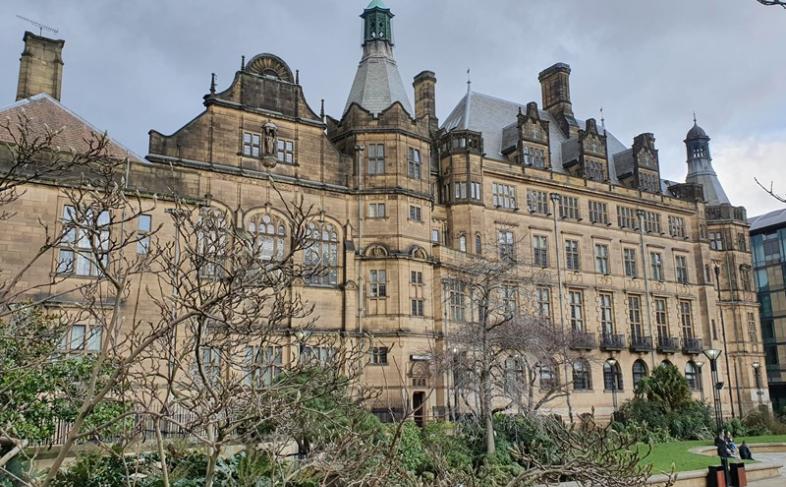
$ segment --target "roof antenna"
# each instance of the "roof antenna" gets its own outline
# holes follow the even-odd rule
[[[696,113],[694,110],[693,115],[694,126],[695,125],[697,124],[697,120]]]
[[[60,31],[52,27],[47,25],[17,14],[16,17],[33,25],[39,29],[39,35],[42,36],[44,30],[56,34]]]
[[[467,91],[468,95],[470,93],[471,85],[471,69],[469,68],[467,68]]]
[[[605,124],[604,111],[602,106],[600,109],[601,121],[602,129],[603,127],[604,137],[606,134],[606,129]]]

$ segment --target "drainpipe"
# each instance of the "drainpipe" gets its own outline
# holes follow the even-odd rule
[[[716,277],[718,309],[720,317],[722,334],[724,358],[725,358],[727,378],[730,382],[732,377],[731,375],[729,362],[728,349],[723,311],[721,307],[721,292],[719,275],[720,277],[720,267],[716,265],[714,269]],[[729,383],[729,388],[728,386],[731,414],[732,418],[736,417],[735,412],[733,393],[731,383]]]
[[[649,336],[653,341],[650,353],[651,357],[652,371],[656,366],[656,362],[654,336],[652,326],[651,311],[650,294],[648,272],[647,273],[648,262],[645,248],[644,237],[644,210],[637,210],[638,221],[639,225],[640,247],[640,251],[642,255],[642,274],[644,282],[645,296],[646,320]]]
[[[736,305],[740,302],[739,287],[736,285],[731,287],[730,292],[733,292],[731,303],[732,316],[735,333],[739,330],[740,334],[736,336],[737,352],[739,352],[739,346],[741,342],[744,343],[745,337],[745,331],[742,326],[738,322]],[[743,403],[740,388],[740,382],[738,372],[738,364],[735,356],[734,365],[734,370],[735,386],[739,415],[740,419],[744,417],[743,410]],[[728,282],[732,283],[732,255],[727,255],[726,262],[726,269]]]
[[[566,336],[564,313],[564,302],[562,274],[560,255],[560,239],[558,231],[558,221],[557,217],[558,209],[558,204],[561,198],[558,193],[551,193],[550,196],[552,203],[552,212],[555,241],[557,273],[558,281],[559,310],[561,331],[563,338]],[[571,393],[569,387],[566,392],[566,403],[568,410],[569,419],[571,424],[573,423],[573,414],[571,400]],[[570,376],[567,361],[565,360],[563,365],[564,370],[566,387]]]
[[[362,250],[361,241],[363,233],[363,198],[361,193],[362,185],[362,159],[361,155],[364,150],[364,146],[358,144],[354,147],[356,167],[357,187],[358,196],[357,201],[357,217],[358,223],[357,242],[355,248],[356,255],[357,303],[357,329],[360,337],[362,340],[363,328],[362,320],[363,318],[364,294],[364,282],[362,273],[360,257]]]

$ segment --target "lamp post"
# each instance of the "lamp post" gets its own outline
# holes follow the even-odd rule
[[[717,364],[717,360],[721,353],[720,349],[706,349],[703,353],[710,361],[712,382],[713,384],[713,396],[716,424],[716,432],[718,436],[722,436],[723,431],[722,416],[722,408],[720,400],[720,390],[724,384],[718,380]],[[721,457],[721,462],[724,469],[724,476],[726,480],[726,485],[731,487],[728,463],[728,458]]]
[[[459,397],[458,390],[457,382],[458,352],[458,348],[453,347],[452,352],[452,364],[453,398],[453,409],[452,413],[453,417],[453,421],[456,422],[458,418]]]
[[[618,408],[617,395],[617,369],[616,371],[617,360],[613,358],[609,358],[607,361],[611,374],[611,386],[613,403],[613,407],[612,420],[616,413]]]
[[[759,405],[762,406],[763,404],[763,392],[761,388],[760,373],[760,369],[761,365],[759,361],[754,361],[752,365],[754,369],[755,381],[756,386]]]

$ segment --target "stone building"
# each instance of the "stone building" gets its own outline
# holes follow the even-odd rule
[[[769,392],[774,410],[781,413],[786,405],[786,330],[786,210],[780,209],[749,219],[753,258],[753,269],[760,307],[762,336],[764,345],[766,363],[759,363],[760,368],[766,366],[766,380],[761,382],[762,392],[769,383]]]
[[[757,327],[758,309],[751,279],[745,208],[730,205],[712,169],[708,136],[695,124],[686,137],[688,176],[683,184],[662,179],[654,135],[642,132],[626,145],[591,118],[582,121],[574,114],[570,94],[570,66],[560,63],[541,71],[542,100],[517,103],[468,90],[441,125],[436,117],[436,74],[427,70],[413,78],[414,105],[400,76],[393,51],[392,12],[379,0],[373,0],[364,11],[362,55],[343,113],[333,118],[308,106],[296,73],[280,57],[264,53],[245,61],[229,86],[219,91],[213,83],[203,102],[204,110],[172,135],[150,130],[149,152],[143,161],[114,143],[112,148],[129,157],[129,187],[151,197],[166,184],[195,200],[228,210],[244,226],[264,217],[288,232],[285,214],[278,210],[271,180],[286,198],[297,194],[321,210],[319,224],[325,235],[320,258],[330,270],[297,290],[316,307],[319,318],[312,333],[372,334],[375,339],[364,380],[385,390],[373,408],[383,411],[415,410],[417,419],[446,414],[452,404],[453,382],[431,368],[432,351],[444,349],[446,337],[467,318],[465,296],[450,284],[448,271],[488,245],[512,251],[532,270],[534,304],[544,317],[572,331],[575,351],[581,358],[559,380],[570,384],[570,401],[577,412],[594,411],[603,418],[613,410],[612,388],[620,401],[631,397],[635,382],[666,360],[685,372],[696,398],[711,397],[712,385],[702,352],[708,346],[725,350],[720,363],[725,413],[748,411],[757,401],[753,363],[764,359]],[[43,121],[50,117],[70,117],[64,136],[94,129],[59,104],[63,43],[26,33],[17,104],[3,110],[2,117],[22,109]],[[30,250],[20,229],[33,229],[37,217],[56,226],[63,216],[63,199],[57,185],[33,185],[18,204],[25,209],[13,223],[0,222],[0,240],[6,264],[21,261]],[[166,222],[166,203],[161,203],[144,225]],[[55,255],[35,271],[43,277],[57,270]],[[564,397],[545,406],[551,412],[566,414]],[[283,362],[296,358],[296,347],[283,349]],[[603,364],[609,356],[617,359],[614,367]],[[173,231],[162,228],[162,239]]]

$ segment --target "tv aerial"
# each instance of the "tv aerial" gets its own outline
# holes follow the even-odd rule
[[[51,26],[38,22],[18,14],[17,13],[16,17],[31,24],[39,29],[39,35],[43,35],[43,31],[45,30],[53,34],[57,34],[59,31]]]

